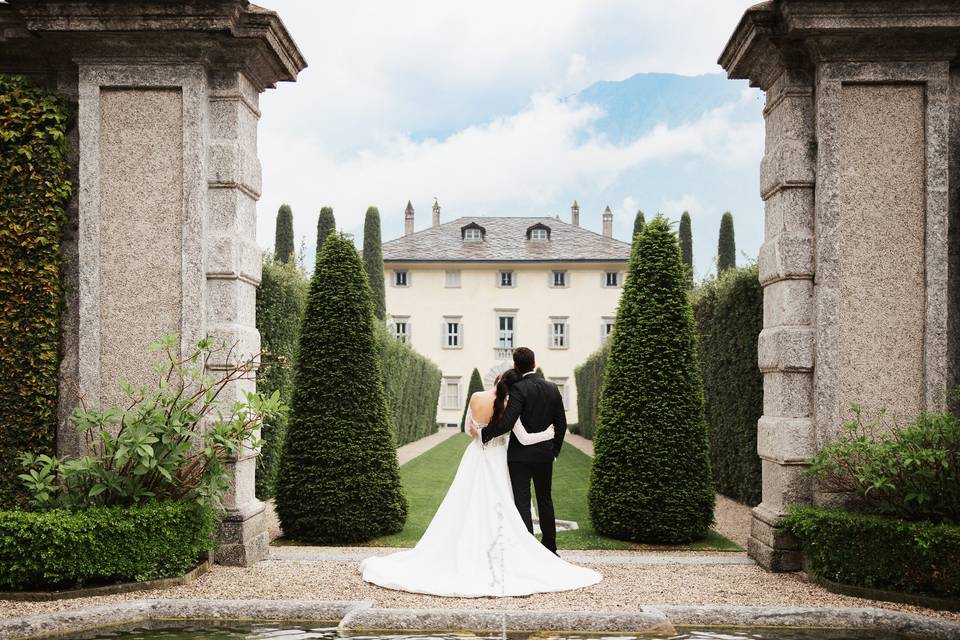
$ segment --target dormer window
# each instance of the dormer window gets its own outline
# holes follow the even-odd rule
[[[461,228],[462,239],[466,242],[479,242],[483,240],[485,236],[485,228],[475,222],[471,222]]]
[[[528,240],[533,241],[546,241],[550,239],[550,227],[542,223],[537,223],[527,229],[526,235]]]

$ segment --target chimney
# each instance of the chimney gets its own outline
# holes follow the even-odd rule
[[[432,226],[437,228],[440,224],[440,211],[441,209],[436,198],[435,199],[432,209],[433,215],[433,219]]]
[[[414,231],[414,209],[409,199],[405,210],[404,219],[404,235],[411,235]]]
[[[571,207],[571,225],[579,227],[580,223],[579,216],[580,218],[580,209],[576,199]]]
[[[603,213],[603,236],[607,238],[612,238],[613,234],[613,214],[609,206],[607,206]]]

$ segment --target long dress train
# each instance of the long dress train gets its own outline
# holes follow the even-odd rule
[[[553,554],[528,532],[515,506],[507,466],[507,445],[509,434],[492,439],[485,447],[473,440],[466,448],[451,486],[426,531],[414,548],[386,556],[366,558],[360,568],[364,580],[387,588],[411,592],[454,597],[523,596],[535,593],[573,590],[598,583],[603,577],[596,571],[570,564]],[[467,419],[478,428],[482,428],[469,413]],[[541,435],[522,432],[530,438]]]

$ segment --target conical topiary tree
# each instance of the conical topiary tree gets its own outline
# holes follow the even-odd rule
[[[534,375],[537,377],[541,379],[545,379],[545,377],[542,369],[538,366],[535,370]]]
[[[474,368],[470,378],[463,414],[460,425],[461,431],[465,431],[465,423],[467,411],[470,403],[470,399],[474,393],[483,391],[484,389],[482,379],[478,369]]]
[[[402,530],[408,506],[400,484],[395,445],[388,419],[381,362],[376,338],[370,291],[361,261],[351,241],[338,233],[329,234],[318,255],[301,333],[295,373],[295,385],[276,498],[277,511],[286,537],[317,543],[356,543]]]
[[[722,273],[727,270],[736,267],[736,250],[735,243],[734,226],[732,214],[728,211],[723,214],[720,226],[718,244],[718,273]]]
[[[274,257],[278,262],[287,263],[291,261],[294,257],[294,238],[292,212],[290,206],[286,204],[282,204],[278,211],[276,222]]]
[[[679,238],[680,250],[682,261],[686,268],[688,285],[689,289],[693,284],[693,258],[691,217],[688,212],[684,211],[681,217],[679,228]]]
[[[638,210],[635,217],[633,229],[633,233],[632,238],[635,238],[643,229],[645,225],[645,218],[644,214],[642,210]]]
[[[327,206],[321,208],[318,219],[317,229],[316,251],[318,255],[324,242],[329,233],[335,231],[336,225],[333,209]]]
[[[371,289],[375,316],[382,321],[386,319],[385,300],[384,270],[382,248],[380,217],[378,208],[370,206],[366,212],[364,228],[363,255],[364,266],[367,274]]]
[[[697,343],[684,266],[681,262],[677,239],[666,220],[660,216],[648,223],[633,245],[626,280],[617,311],[616,330],[608,340],[610,350],[602,387],[589,493],[589,508],[594,527],[604,535],[636,542],[678,544],[703,538],[712,522],[714,503],[704,411],[703,388],[697,353]]]

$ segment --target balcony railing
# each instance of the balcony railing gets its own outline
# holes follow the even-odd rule
[[[512,359],[513,349],[509,348],[496,347],[494,348],[495,354],[495,358],[498,360],[508,360]]]

